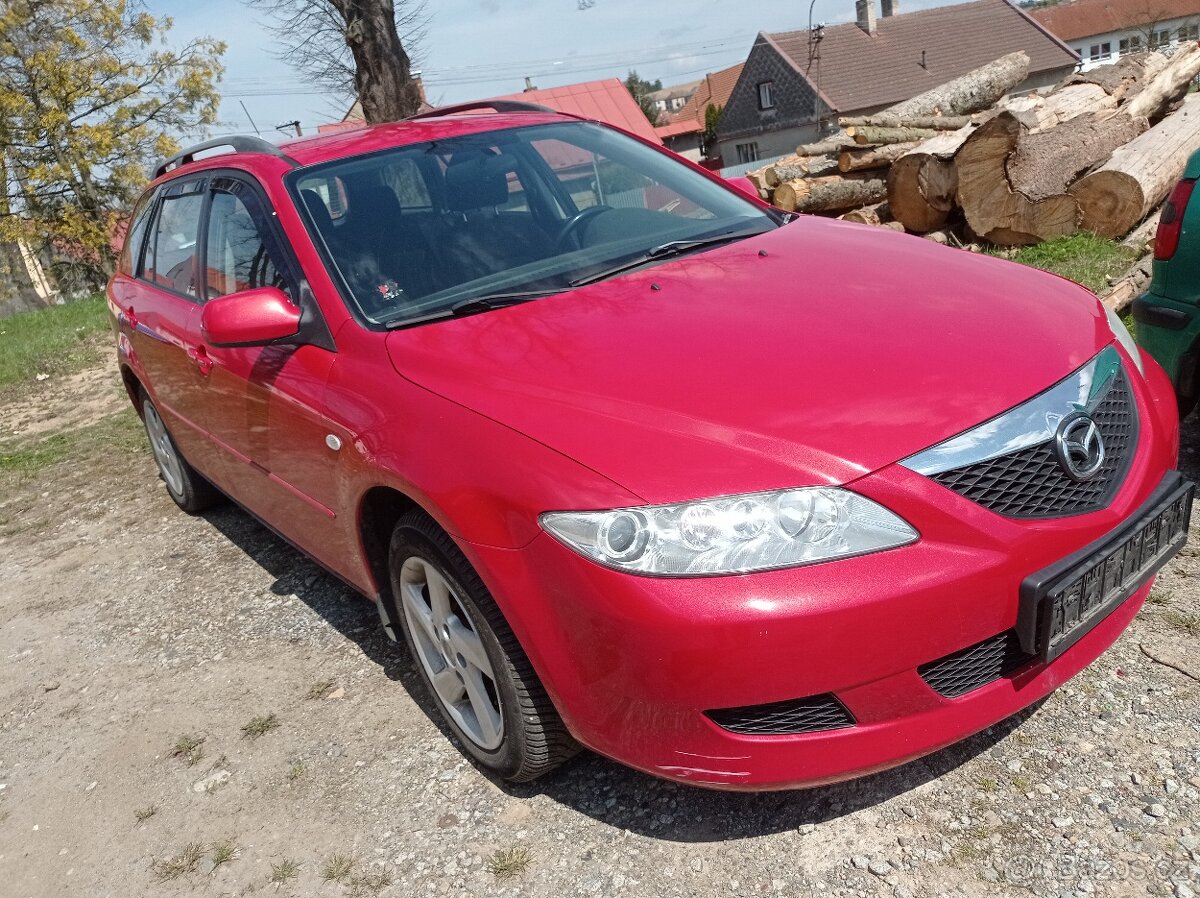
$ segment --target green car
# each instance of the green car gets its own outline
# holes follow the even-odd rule
[[[1200,194],[1190,203],[1200,172],[1200,150],[1190,157],[1182,179],[1175,187],[1163,209],[1156,237],[1152,280],[1147,292],[1134,301],[1133,308],[1137,342],[1163,366],[1175,386],[1181,417],[1191,412],[1200,396],[1200,247]]]

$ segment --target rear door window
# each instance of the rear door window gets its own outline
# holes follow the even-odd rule
[[[193,181],[171,187],[161,200],[151,236],[147,246],[143,275],[147,280],[180,294],[196,298],[198,286],[198,252],[200,223],[204,204],[203,181]]]

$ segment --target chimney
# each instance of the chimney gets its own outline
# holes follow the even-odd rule
[[[857,25],[866,33],[873,36],[876,31],[876,16],[874,4],[875,0],[856,0]]]
[[[525,87],[523,92],[532,92],[537,90],[537,87],[532,83],[532,78],[527,76],[525,79]]]
[[[881,7],[882,17],[891,17],[897,15],[899,11],[899,0],[881,0]]]
[[[415,84],[421,103],[428,103],[425,90],[423,83],[422,72],[418,70],[410,72],[410,77]]]

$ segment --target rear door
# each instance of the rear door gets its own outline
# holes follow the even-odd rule
[[[197,369],[194,344],[190,337],[198,320],[199,242],[207,179],[202,177],[174,180],[160,191],[147,232],[141,261],[132,268],[137,276],[114,289],[114,299],[128,325],[131,359],[183,455],[201,472],[210,474],[212,467],[202,426],[198,419]]]

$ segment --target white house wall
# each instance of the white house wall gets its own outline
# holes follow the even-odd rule
[[[1099,34],[1067,41],[1068,45],[1079,53],[1082,61],[1081,70],[1085,71],[1091,68],[1114,61],[1120,57],[1120,40],[1138,37],[1141,41],[1141,52],[1148,49],[1147,38],[1151,26],[1146,26]],[[1156,23],[1153,30],[1157,31],[1168,30],[1171,35],[1171,42],[1168,46],[1179,47],[1178,31],[1180,27],[1200,24],[1200,15],[1168,20],[1161,23]],[[1097,59],[1090,59],[1091,45],[1103,45],[1105,42],[1110,45],[1111,55]]]

